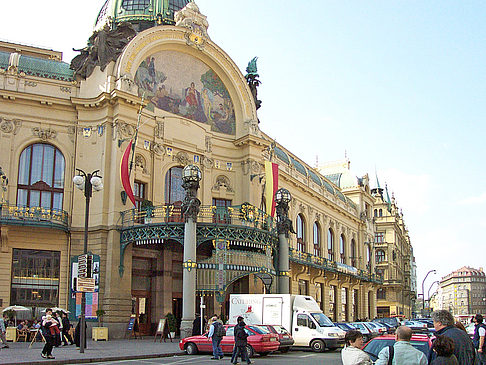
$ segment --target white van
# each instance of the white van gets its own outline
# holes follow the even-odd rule
[[[243,317],[246,324],[256,324],[281,325],[291,332],[296,346],[302,346],[309,347],[316,352],[322,352],[327,348],[333,350],[343,345],[345,332],[334,325],[330,319],[322,312],[314,298],[308,296],[284,294],[232,294],[230,297],[230,307],[228,323],[235,324],[239,316]]]

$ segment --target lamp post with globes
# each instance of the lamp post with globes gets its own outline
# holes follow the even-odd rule
[[[182,213],[185,220],[184,233],[183,270],[183,308],[181,326],[181,338],[189,337],[192,333],[192,324],[195,318],[196,288],[196,270],[197,266],[196,257],[196,223],[201,203],[197,196],[197,191],[200,187],[199,183],[201,180],[201,170],[195,165],[188,165],[183,169],[182,178],[183,182],[182,186],[186,193],[182,206]]]
[[[289,204],[292,198],[290,193],[287,189],[281,188],[276,191],[275,196],[277,219],[277,229],[279,240],[279,277],[278,285],[280,294],[290,294],[290,275],[289,252],[289,245],[288,240],[289,236],[289,232],[295,233],[292,227],[292,222],[288,217]]]
[[[88,252],[88,231],[89,213],[90,199],[91,199],[93,190],[98,191],[103,189],[102,177],[98,175],[99,169],[91,173],[86,173],[80,169],[76,169],[78,174],[73,178],[74,185],[80,190],[84,192],[86,202],[85,211],[84,243],[83,250],[85,256]],[[86,298],[84,290],[82,293],[80,325],[80,353],[83,353],[86,346],[86,329],[85,320]]]
[[[425,312],[425,301],[424,286],[425,281],[430,273],[436,273],[436,271],[437,270],[433,269],[429,271],[428,271],[425,277],[422,282],[422,296],[423,300],[422,307],[422,314],[426,313]]]

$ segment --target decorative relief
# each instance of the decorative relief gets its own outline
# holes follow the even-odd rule
[[[250,158],[245,161],[242,161],[243,172],[246,176],[249,172],[253,175],[259,175],[262,171],[261,165],[257,161]]]
[[[194,2],[190,2],[187,6],[175,14],[175,18],[176,26],[182,27],[187,29],[185,35],[186,43],[199,49],[199,50],[203,50],[207,40],[209,37],[207,31],[208,26],[207,17],[201,14],[199,8]]]
[[[146,170],[147,163],[145,157],[140,154],[136,154],[135,159],[135,166],[141,168],[143,173],[146,174],[148,174],[149,173],[147,169]]]
[[[212,189],[218,191],[222,188],[226,189],[227,192],[234,192],[234,191],[231,186],[229,178],[223,175],[217,176],[215,184]]]
[[[34,87],[36,87],[38,84],[36,82],[30,81],[25,81],[25,86]]]
[[[151,145],[151,150],[157,155],[161,156],[165,154],[166,150],[163,144],[157,143],[158,142],[153,142]]]
[[[245,123],[248,133],[257,136],[261,136],[261,131],[258,125],[258,120],[251,119],[253,120],[249,120],[245,121]]]
[[[120,84],[120,89],[122,90],[131,92],[135,85],[135,83],[133,79],[130,74],[123,74],[120,78],[119,80],[121,85]]]
[[[187,152],[181,151],[179,152],[178,152],[174,158],[177,161],[181,164],[185,166],[191,163],[191,159],[189,159]]]
[[[71,93],[71,87],[66,87],[60,86],[60,91],[63,92],[67,93]]]
[[[315,221],[320,222],[321,218],[321,214],[320,213],[316,213],[315,217]]]
[[[36,127],[31,129],[33,130],[32,131],[33,135],[45,141],[45,140],[52,139],[56,138],[57,134],[58,133],[54,130],[50,128],[44,129],[45,128]]]
[[[133,137],[135,133],[135,127],[130,124],[127,123],[122,121],[116,121],[113,126],[115,131],[113,135],[114,139],[121,139],[125,137]]]
[[[202,159],[202,164],[204,168],[209,169],[213,167],[214,161],[214,160],[206,156],[203,156]]]
[[[22,123],[18,120],[13,120],[2,118],[0,118],[0,131],[7,134],[11,133],[15,135],[16,135]]]
[[[155,137],[160,139],[164,139],[164,122],[156,122],[155,131]]]
[[[210,136],[206,136],[205,139],[205,143],[206,151],[207,153],[211,153],[212,151],[212,141]]]
[[[73,141],[73,144],[75,140],[76,128],[75,126],[69,126],[67,130],[67,133],[72,143]]]

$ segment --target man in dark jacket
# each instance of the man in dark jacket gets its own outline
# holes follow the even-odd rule
[[[62,337],[63,345],[65,346],[70,344],[74,344],[74,343],[69,331],[70,331],[71,325],[67,315],[68,314],[63,312],[61,313],[62,319]]]
[[[454,318],[450,312],[446,310],[433,311],[431,315],[437,335],[443,335],[450,338],[454,341],[454,353],[460,365],[474,365],[476,360],[475,351],[473,344],[467,333],[459,329],[454,326]]]
[[[242,317],[239,317],[237,325],[235,327],[234,332],[236,352],[233,360],[232,357],[233,364],[236,364],[238,356],[241,356],[242,360],[247,362],[247,364],[252,364],[248,356],[247,349],[246,350],[247,344],[247,339],[248,335],[245,330],[246,325]]]
[[[473,321],[475,324],[475,328],[474,332],[473,341],[474,346],[478,351],[479,359],[481,365],[486,364],[486,343],[485,339],[486,335],[486,327],[483,323],[483,317],[481,314],[477,314],[473,317]]]

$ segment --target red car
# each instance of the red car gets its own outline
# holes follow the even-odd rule
[[[385,347],[395,344],[395,335],[384,335],[382,336],[376,337],[371,340],[363,346],[362,350],[366,352],[370,357],[372,361],[376,361],[378,357],[379,352]],[[429,354],[431,350],[432,346],[432,338],[425,334],[413,334],[410,341],[412,346],[421,351],[429,358]]]
[[[282,352],[283,353],[288,352],[294,343],[294,341],[291,335],[283,326],[279,325],[259,325],[262,327],[266,328],[271,332],[269,333],[274,333],[278,335],[280,344],[278,350]]]
[[[277,351],[280,344],[277,334],[270,333],[269,330],[263,327],[255,325],[248,325],[244,328],[248,335],[247,341],[248,341],[247,349],[249,357],[253,357],[255,353],[257,353],[264,356],[271,352]],[[189,355],[193,355],[199,352],[206,353],[212,353],[212,341],[208,337],[208,331],[204,335],[192,336],[180,340],[179,345],[180,349],[185,351]],[[234,346],[234,325],[225,325],[226,333],[221,342],[222,351],[226,354],[231,354]]]

